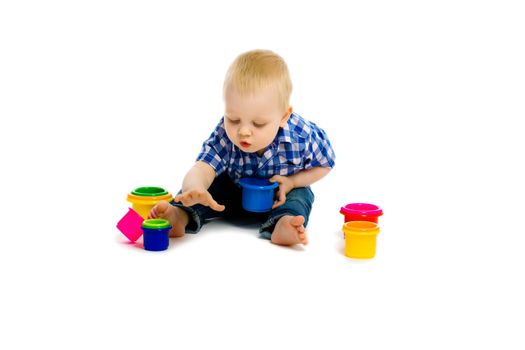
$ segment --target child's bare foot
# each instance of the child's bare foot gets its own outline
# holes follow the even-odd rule
[[[188,213],[182,209],[171,205],[165,201],[161,201],[155,205],[148,215],[148,219],[152,219],[159,218],[165,219],[169,221],[172,227],[170,231],[170,237],[180,237],[184,236],[185,232],[185,228],[189,221]]]
[[[288,246],[296,244],[301,244],[306,245],[308,242],[304,226],[304,221],[305,221],[303,216],[295,216],[285,215],[279,219],[276,225],[272,234],[271,242],[280,245],[284,245]]]

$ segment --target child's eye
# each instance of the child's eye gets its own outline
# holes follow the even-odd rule
[[[236,120],[228,119],[229,122],[233,124],[238,124],[240,120]]]
[[[267,124],[264,124],[254,123],[254,126],[258,128],[261,128],[265,126]]]

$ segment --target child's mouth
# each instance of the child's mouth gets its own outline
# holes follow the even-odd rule
[[[243,148],[248,148],[251,144],[247,142],[243,141],[241,141],[240,144]]]

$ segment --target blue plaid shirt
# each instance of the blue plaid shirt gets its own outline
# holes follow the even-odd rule
[[[255,153],[248,153],[241,150],[230,141],[224,128],[224,116],[208,139],[204,143],[196,161],[203,161],[210,165],[215,171],[217,176],[226,171],[237,185],[241,177],[255,177],[269,178],[275,175],[288,176],[315,167],[326,167],[333,168],[335,155],[330,143],[324,131],[315,124],[304,119],[296,113],[292,113],[287,124],[279,130],[274,140],[267,148],[261,157]]]

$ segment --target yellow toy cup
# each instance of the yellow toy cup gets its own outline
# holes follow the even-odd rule
[[[359,259],[367,259],[375,257],[376,247],[376,237],[380,230],[376,223],[367,221],[351,221],[345,223],[343,226],[343,231],[345,234],[345,254],[347,257]]]
[[[148,216],[152,208],[160,201],[164,200],[169,202],[173,200],[172,195],[161,187],[139,187],[129,193],[127,197],[127,201],[131,203],[133,208],[142,218],[147,219]]]

